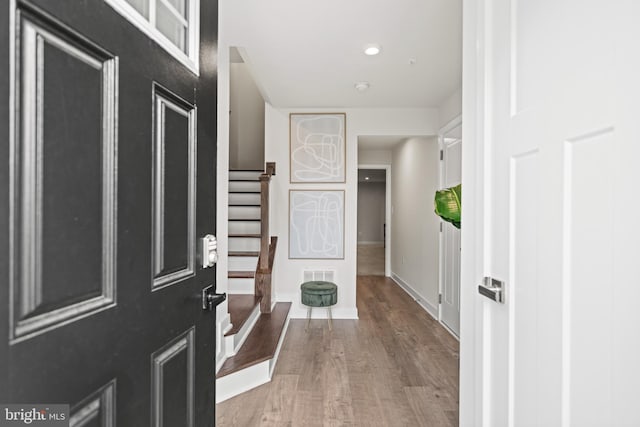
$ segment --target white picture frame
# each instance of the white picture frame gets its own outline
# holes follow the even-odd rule
[[[290,113],[290,183],[346,183],[345,159],[346,155],[346,113]]]
[[[344,212],[345,190],[289,190],[289,259],[344,259]]]

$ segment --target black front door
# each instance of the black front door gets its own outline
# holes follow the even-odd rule
[[[0,236],[0,402],[25,404],[54,403],[70,404],[72,426],[210,426],[214,424],[215,392],[215,312],[202,309],[202,290],[215,282],[214,268],[204,268],[198,245],[204,235],[215,233],[216,78],[217,0],[3,0],[0,20]],[[187,56],[199,47],[199,71],[189,67],[152,39],[155,33],[143,31],[113,5],[119,3],[136,12]],[[186,30],[199,22],[199,43],[193,43]]]

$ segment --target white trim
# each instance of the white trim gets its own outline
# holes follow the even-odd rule
[[[216,363],[215,372],[217,373],[225,362],[227,358],[226,353],[226,342],[224,334],[230,330],[232,326],[229,313],[225,313],[224,318],[219,322],[217,322],[216,327],[217,340],[216,345]],[[226,305],[226,302],[223,304]]]
[[[273,357],[260,363],[222,377],[215,380],[217,389],[216,398],[216,403],[219,403],[271,381],[287,331],[289,326],[290,317],[288,315],[279,339],[275,353]]]
[[[438,308],[432,304],[424,297],[418,292],[410,285],[394,273],[391,273],[391,279],[403,290],[409,295],[431,316],[438,322]]]
[[[450,328],[449,328],[447,324],[441,321],[438,323],[454,338],[459,342],[460,340],[459,336]]]
[[[216,380],[216,403],[220,403],[231,398],[268,382],[271,380],[269,373],[270,367],[270,359],[217,379]]]
[[[270,380],[272,378],[279,355],[281,349],[288,330],[289,325],[291,317],[287,316],[286,322],[280,336],[276,351],[272,359],[270,359],[269,376]],[[274,305],[275,307],[275,302]]]
[[[190,70],[196,75],[199,75],[200,13],[200,0],[188,0],[188,19],[186,47],[187,47],[187,53],[184,52],[156,28],[155,23],[155,2],[160,0],[151,0],[149,4],[149,18],[148,20],[132,6],[124,0],[103,0],[115,10],[143,33],[153,40],[166,51]]]
[[[182,24],[182,26],[188,29],[189,25],[189,21],[183,17],[177,9],[167,0],[157,0],[160,1],[163,5],[163,6],[167,8],[170,13]],[[187,7],[189,10],[189,3],[187,3]]]
[[[440,128],[438,132],[438,137],[440,138],[444,136],[444,135],[457,127],[462,125],[462,115],[458,115],[451,120]]]
[[[439,256],[438,289],[439,296],[444,294],[444,270],[446,265],[445,261],[444,242],[444,233],[443,229],[444,225],[444,221],[440,219],[439,248],[438,252]],[[462,115],[458,115],[451,120],[439,129],[438,134],[438,142],[439,152],[443,153],[447,144],[445,142],[445,134],[457,128],[462,126]],[[439,179],[438,188],[441,189],[445,186],[445,173],[444,160],[438,161]],[[442,321],[442,304],[438,303],[438,321],[443,325],[458,339],[460,338]]]
[[[463,8],[463,91],[462,96],[463,140],[474,141],[463,146],[462,167],[462,183],[465,193],[464,198],[465,224],[461,234],[461,244],[465,249],[461,254],[461,277],[460,362],[459,403],[459,422],[461,426],[483,425],[484,411],[483,404],[490,397],[482,395],[485,388],[483,382],[483,302],[477,296],[476,286],[480,283],[484,273],[484,260],[483,255],[485,247],[484,228],[484,183],[485,108],[490,104],[485,97],[487,82],[485,78],[485,25],[485,0],[465,0]]]
[[[390,278],[391,272],[391,237],[392,233],[391,214],[391,207],[392,203],[391,195],[392,191],[391,182],[391,172],[392,164],[358,164],[358,169],[384,169],[386,172],[385,206],[385,254],[385,276]],[[356,195],[356,219],[357,217],[357,193]],[[364,242],[356,242],[356,244],[367,244]]]
[[[228,357],[234,356],[242,346],[260,317],[261,313],[259,304],[254,307],[254,308],[249,317],[235,335],[224,336],[226,342],[225,349],[227,358]]]

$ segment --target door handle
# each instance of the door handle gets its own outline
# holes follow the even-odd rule
[[[478,290],[480,294],[496,302],[501,303],[505,303],[504,290],[504,282],[494,279],[490,277],[484,277],[483,283],[478,286]]]
[[[202,309],[205,311],[214,311],[216,307],[224,301],[225,301],[227,296],[226,293],[217,294],[215,291],[214,285],[210,285],[202,289]]]

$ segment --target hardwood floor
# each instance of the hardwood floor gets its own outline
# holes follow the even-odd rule
[[[453,427],[458,425],[458,342],[390,279],[378,276],[358,276],[357,299],[360,320],[333,320],[333,331],[329,332],[326,320],[312,320],[308,333],[304,332],[305,320],[292,320],[271,382],[217,405],[217,426],[406,426]]]
[[[364,275],[385,276],[385,248],[381,245],[358,245],[357,250],[357,275]]]

